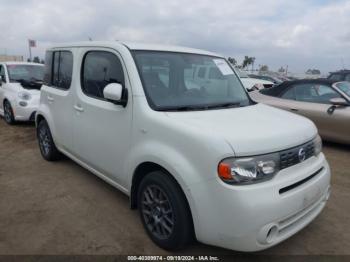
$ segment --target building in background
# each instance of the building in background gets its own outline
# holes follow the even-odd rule
[[[16,61],[20,62],[24,61],[24,60],[23,56],[13,55],[1,55],[0,53],[0,62],[12,61]]]

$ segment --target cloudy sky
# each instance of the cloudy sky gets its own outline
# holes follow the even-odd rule
[[[245,0],[144,0],[58,0],[54,1],[34,0],[0,0],[0,53],[28,55],[27,38],[36,39],[38,47],[33,50],[33,54],[43,57],[45,48],[57,42],[77,41],[86,40],[90,37],[94,40],[118,40],[173,44],[205,49],[234,57],[241,62],[245,54],[256,57],[256,65],[267,64],[272,70],[288,64],[291,71],[300,73],[309,68],[318,68],[324,73],[341,68],[343,64],[350,69],[350,0],[288,0]]]

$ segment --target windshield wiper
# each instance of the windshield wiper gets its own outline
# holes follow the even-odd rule
[[[184,111],[201,110],[206,109],[206,107],[200,106],[179,106],[177,107],[162,107],[158,110],[161,111]]]
[[[241,107],[241,103],[239,102],[227,102],[229,103],[225,103],[213,105],[208,105],[209,110],[210,109],[215,108],[226,108],[237,107]]]
[[[160,111],[188,111],[201,110],[205,110],[217,108],[226,108],[237,107],[241,107],[241,103],[239,102],[231,102],[227,103],[218,104],[208,105],[200,105],[194,106],[196,105],[190,105],[174,107],[163,107],[158,110]]]

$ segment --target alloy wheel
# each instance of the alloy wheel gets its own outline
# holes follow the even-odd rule
[[[170,237],[173,232],[175,223],[173,209],[166,193],[159,187],[155,185],[149,185],[144,189],[142,196],[142,204],[141,209],[142,213],[146,226],[151,234],[160,239],[166,239]]]
[[[41,149],[44,154],[45,155],[47,156],[50,152],[51,147],[50,140],[49,130],[45,127],[41,127],[39,131],[39,144]]]
[[[8,123],[12,122],[12,109],[9,103],[6,101],[4,104],[4,117],[6,122]]]

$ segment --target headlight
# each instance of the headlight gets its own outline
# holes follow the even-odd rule
[[[320,136],[318,134],[317,137],[313,140],[314,146],[314,150],[315,156],[318,156],[322,151],[322,140]]]
[[[18,95],[18,97],[22,99],[22,100],[26,100],[27,101],[31,99],[31,95],[27,92],[20,92]]]
[[[279,170],[280,166],[280,157],[279,153],[273,153],[271,154],[251,157],[239,158],[230,158],[226,159],[219,163],[218,168],[218,176],[225,182],[229,184],[248,184],[260,182],[271,179]]]

